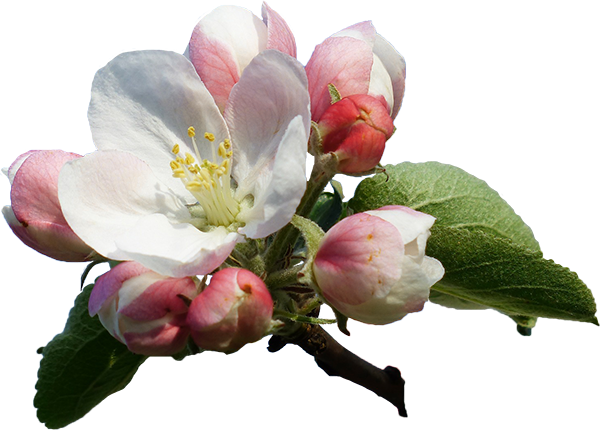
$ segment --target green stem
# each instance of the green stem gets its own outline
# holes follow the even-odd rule
[[[303,217],[308,217],[322,192],[331,179],[335,176],[336,172],[337,159],[328,153],[319,157],[315,157],[315,161],[305,193],[296,211],[296,214]],[[288,248],[294,246],[301,233],[292,225],[288,224],[277,233],[267,252],[265,259],[265,265],[268,271],[272,271],[277,269],[278,264]]]
[[[294,284],[298,283],[297,277],[299,272],[303,269],[303,265],[297,265],[290,268],[285,269],[269,274],[265,281],[265,282],[269,287],[271,289],[277,289],[285,287]]]
[[[326,319],[310,317],[302,315],[293,314],[279,309],[275,309],[273,314],[274,318],[280,317],[281,318],[285,318],[296,322],[312,324],[332,324],[336,323],[336,319]]]

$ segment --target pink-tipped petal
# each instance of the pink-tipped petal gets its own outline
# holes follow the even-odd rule
[[[224,110],[229,93],[253,57],[266,48],[267,44],[267,29],[263,22],[248,10],[240,7],[232,6],[220,6],[201,19],[193,31],[189,45],[189,57],[202,80],[215,99],[221,111]]]
[[[271,8],[265,3],[262,4],[262,11],[263,21],[266,25],[268,30],[268,36],[266,49],[273,49],[278,50],[296,58],[297,54],[296,43],[293,34],[287,24],[280,15]]]
[[[171,313],[182,314],[187,312],[187,305],[179,296],[184,296],[191,299],[196,296],[196,285],[191,277],[183,277],[181,278],[171,278],[161,279],[154,282],[134,298],[123,303],[120,308],[120,313],[126,316],[140,321],[147,320],[154,320],[159,319]]]
[[[130,261],[119,264],[108,272],[98,278],[91,293],[88,305],[88,309],[91,316],[96,315],[102,306],[118,292],[124,282],[129,279],[151,271],[138,263]]]
[[[376,36],[377,34],[374,26],[371,21],[364,21],[350,26],[332,35],[332,37],[350,37],[364,41],[372,47],[375,42]]]
[[[325,297],[331,302],[355,305],[366,302],[374,296],[379,297],[387,295],[391,287],[401,276],[401,264],[404,253],[402,237],[391,224],[376,217],[361,213],[345,219],[330,229],[320,245],[313,267],[320,288]]]
[[[350,37],[330,37],[321,44],[317,46],[306,66],[306,71],[308,78],[311,103],[312,120],[318,122],[322,115],[332,103],[328,85],[333,84],[342,97],[358,94],[364,94],[368,92],[370,75],[373,62],[372,48],[365,41]]]
[[[185,318],[182,316],[171,322],[143,332],[138,333],[132,331],[126,332],[122,335],[130,351],[138,354],[154,356],[167,356],[175,354],[182,350],[185,346],[190,332],[188,327],[184,325]]]
[[[7,172],[12,184],[11,189],[11,203],[12,207],[3,209],[4,216],[14,233],[27,245],[39,252],[57,260],[75,262],[88,260],[93,250],[76,235],[66,221],[58,198],[57,183],[60,172],[65,162],[82,157],[78,155],[58,150],[48,151],[30,151],[20,156],[11,166]]]

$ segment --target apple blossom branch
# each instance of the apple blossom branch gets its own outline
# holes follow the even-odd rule
[[[369,390],[388,401],[396,407],[400,416],[407,417],[407,413],[404,403],[404,388],[405,382],[402,378],[399,370],[391,366],[381,369],[369,363],[345,348],[340,344],[319,325],[307,324],[302,324],[296,335],[290,338],[285,338],[275,335],[270,338],[268,348],[269,352],[276,352],[289,343],[297,345],[314,358],[317,365],[329,376],[338,376],[361,386]]]

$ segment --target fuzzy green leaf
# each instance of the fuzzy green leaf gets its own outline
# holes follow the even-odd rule
[[[533,251],[509,240],[496,237],[481,231],[472,231],[438,226],[434,228],[428,243],[427,254],[441,261],[445,268],[445,276],[432,288],[436,291],[480,305],[491,307],[520,321],[524,316],[552,318],[597,323],[595,302],[591,292],[575,273],[549,260],[543,258],[541,252]]]
[[[436,226],[451,227],[459,229],[482,231],[496,236],[510,239],[535,251],[540,251],[539,245],[531,230],[505,201],[483,181],[454,166],[433,162],[425,163],[403,163],[395,166],[391,165],[385,166],[386,172],[364,180],[358,186],[354,197],[350,200],[349,205],[356,213],[378,208],[387,205],[402,205],[436,216]]]
[[[43,355],[38,373],[37,392],[34,402],[39,420],[51,429],[62,428],[82,417],[108,396],[122,389],[130,382],[138,368],[147,357],[131,353],[126,346],[114,339],[101,324],[98,319],[89,316],[87,304],[93,286],[89,284],[77,298],[68,318],[64,331],[58,335],[41,350]]]

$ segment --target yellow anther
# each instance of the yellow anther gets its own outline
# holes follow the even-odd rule
[[[231,148],[231,144],[229,139],[225,139],[223,143],[223,144],[226,149],[230,149]]]
[[[219,156],[223,158],[226,158],[227,154],[227,152],[226,148],[225,148],[223,143],[222,142],[219,146],[218,151]]]
[[[179,156],[177,158],[176,156],[175,162],[179,163],[180,164],[185,164],[185,160]]]
[[[195,128],[192,126],[191,125],[188,129],[188,136],[193,138],[195,135]]]
[[[184,178],[186,177],[185,173],[183,169],[175,169],[174,171],[173,169],[173,174],[172,176],[176,178]]]
[[[175,161],[171,161],[170,164],[171,169],[173,170],[180,169],[181,165]]]
[[[207,132],[206,132],[204,136],[205,138],[211,142],[212,142],[216,139],[215,138],[214,134]]]
[[[172,153],[176,155],[178,154],[180,150],[180,146],[177,144],[175,144],[172,149]]]
[[[197,166],[188,166],[188,171],[193,174],[198,174],[199,172],[199,170],[195,167]]]
[[[192,165],[195,161],[194,157],[189,153],[186,153],[185,156],[185,164],[188,165]]]

